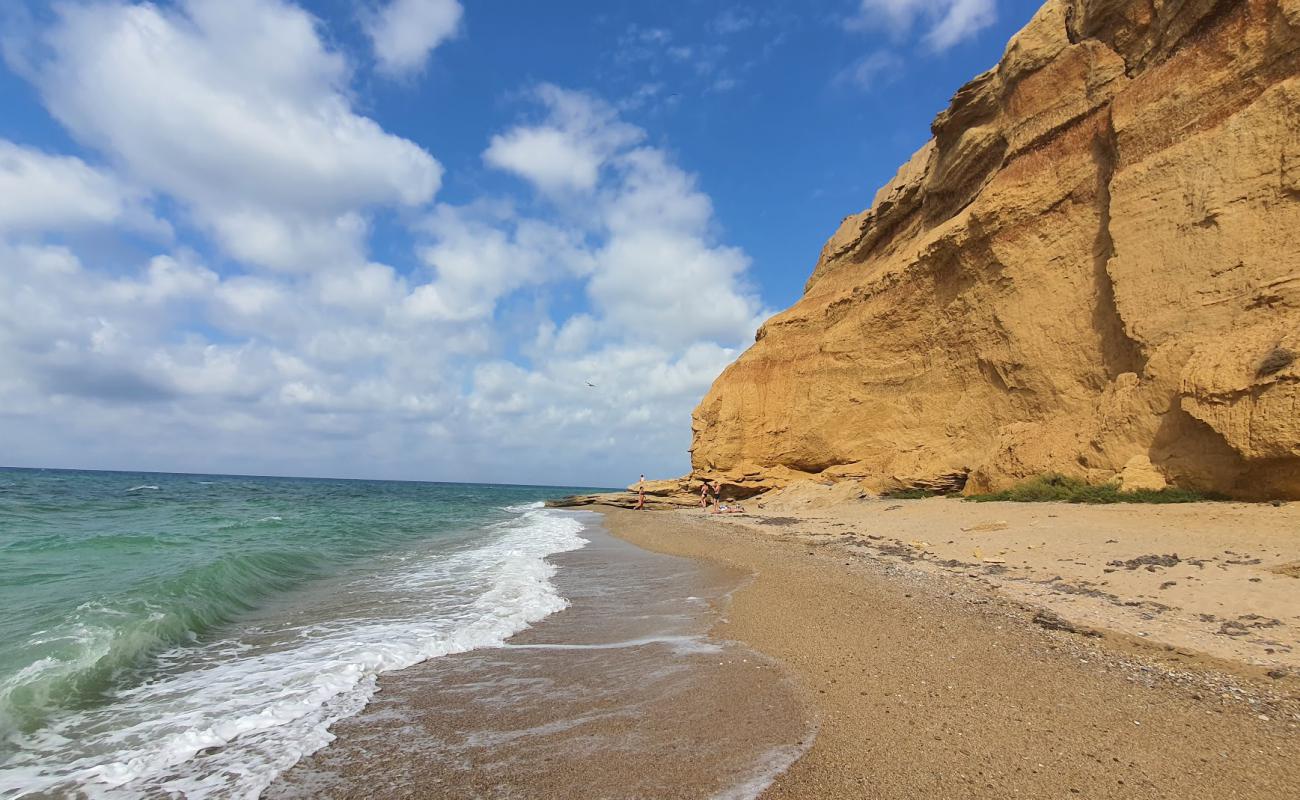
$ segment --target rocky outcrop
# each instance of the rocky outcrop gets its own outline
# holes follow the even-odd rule
[[[638,495],[633,492],[609,492],[567,496],[546,501],[545,505],[550,508],[584,508],[594,506],[604,506],[628,509],[637,508]],[[644,508],[648,510],[667,510],[698,507],[698,500],[685,493],[669,496],[647,496]]]
[[[662,510],[687,507],[698,507],[700,503],[699,497],[700,481],[687,478],[677,479],[646,481],[642,487],[645,495],[645,508],[652,510]],[[546,501],[547,507],[564,508],[600,505],[632,509],[638,505],[639,493],[637,484],[632,484],[625,491],[566,496]]]
[[[1011,42],[998,65],[961,88],[932,125],[933,138],[878,192],[871,209],[846,219],[824,249],[800,301],[762,326],[755,344],[722,374],[694,413],[694,473],[721,479],[738,494],[785,486],[800,480],[854,481],[874,493],[908,486],[989,491],[1050,470],[1101,483],[1148,459],[1152,469],[1141,478],[1245,498],[1300,495],[1300,317],[1300,0],[1050,0]]]

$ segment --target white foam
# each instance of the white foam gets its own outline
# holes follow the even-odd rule
[[[550,580],[556,570],[544,557],[584,546],[581,524],[574,516],[530,508],[513,524],[494,530],[494,540],[476,548],[429,559],[399,577],[385,576],[384,587],[409,592],[428,591],[429,602],[415,615],[314,625],[302,631],[294,647],[255,651],[236,641],[211,646],[211,662],[118,693],[108,705],[69,716],[18,742],[20,750],[0,772],[0,796],[25,793],[80,794],[96,799],[179,793],[192,800],[220,797],[255,798],[284,770],[333,739],[329,725],[360,710],[374,693],[378,675],[439,656],[500,645],[517,632],[568,605]]]
[[[724,651],[723,645],[705,635],[659,635],[612,642],[581,644],[559,643],[550,643],[503,645],[510,649],[553,650],[557,651],[568,650],[612,650],[633,648],[659,644],[669,645],[675,654],[712,654]]]
[[[738,783],[713,796],[712,800],[755,800],[784,772],[810,749],[814,735],[810,734],[805,740],[806,744],[779,746],[764,753],[753,767],[751,772]]]
[[[531,503],[512,505],[503,507],[502,510],[512,513],[523,513],[534,510],[539,510],[545,508],[545,503],[542,501],[536,501]]]
[[[133,487],[127,490],[128,493],[133,492],[148,490],[152,490],[156,491],[160,490],[160,487],[155,485],[142,485],[140,486]]]

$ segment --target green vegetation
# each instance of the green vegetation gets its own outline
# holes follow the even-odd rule
[[[1203,494],[1195,491],[1176,487],[1159,490],[1122,491],[1114,484],[1093,485],[1077,479],[1057,474],[1047,474],[1000,492],[968,496],[966,500],[976,502],[1008,501],[1015,502],[1054,502],[1100,504],[1127,503],[1182,503],[1224,499],[1218,496]]]
[[[922,499],[939,496],[944,496],[944,494],[933,490],[916,488],[910,488],[890,492],[886,492],[881,495],[882,499],[895,500],[909,500]]]

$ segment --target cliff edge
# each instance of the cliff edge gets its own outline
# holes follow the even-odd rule
[[[858,481],[869,492],[916,486],[972,492],[1000,488],[1049,471],[1101,482],[1126,475],[1244,498],[1300,497],[1300,0],[1050,0],[1010,43],[997,66],[962,87],[932,125],[933,136],[877,195],[871,209],[846,219],[825,247],[799,302],[761,327],[754,345],[721,375],[693,414],[693,469],[744,495],[809,478]]]

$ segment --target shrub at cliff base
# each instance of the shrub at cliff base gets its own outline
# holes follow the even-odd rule
[[[1014,502],[1055,502],[1101,504],[1128,503],[1184,503],[1224,499],[1216,495],[1208,495],[1186,489],[1173,487],[1159,490],[1122,491],[1117,485],[1111,484],[1094,485],[1058,474],[1044,475],[1000,492],[970,496],[965,499],[974,502],[1009,501]]]

